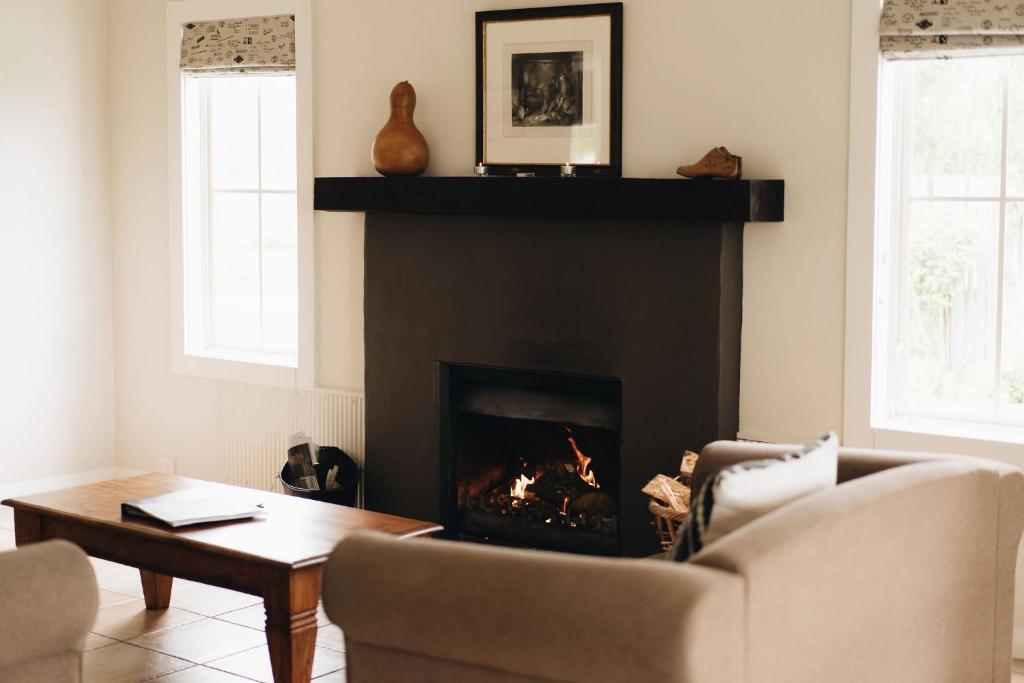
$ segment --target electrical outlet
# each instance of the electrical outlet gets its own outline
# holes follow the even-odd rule
[[[157,457],[157,471],[162,473],[175,474],[176,470],[176,460],[171,457],[162,457]]]

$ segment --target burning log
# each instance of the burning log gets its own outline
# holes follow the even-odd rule
[[[572,500],[569,510],[576,513],[594,514],[610,516],[615,514],[617,506],[613,498],[605,493],[597,491],[587,492]]]
[[[568,443],[575,457],[565,462],[549,461],[542,465],[523,458],[519,475],[503,481],[489,490],[474,488],[473,495],[460,497],[460,507],[463,511],[464,531],[487,538],[502,539],[533,546],[605,554],[617,546],[618,524],[618,505],[614,496],[602,490],[596,474],[590,468],[591,458],[581,451],[570,431]]]

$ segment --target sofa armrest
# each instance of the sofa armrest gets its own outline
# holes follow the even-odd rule
[[[862,477],[836,488],[811,494],[765,515],[703,548],[690,562],[737,574],[746,581],[747,661],[751,671],[766,672],[757,680],[793,683],[803,681],[1009,681],[1013,591],[1012,570],[1020,528],[1020,476],[983,461],[960,459],[918,463]]]
[[[738,576],[708,568],[650,560],[599,559],[540,551],[519,551],[464,543],[430,540],[401,540],[373,534],[355,534],[340,543],[330,557],[324,574],[323,599],[328,616],[341,627],[349,644],[349,673],[358,674],[360,645],[396,650],[426,658],[538,680],[597,683],[605,681],[642,680],[731,683],[743,679],[743,586]]]
[[[98,607],[98,591],[94,572],[84,552],[72,543],[57,540],[30,545],[18,550],[0,553],[0,670],[13,664],[61,653],[81,653],[86,635],[94,624]]]

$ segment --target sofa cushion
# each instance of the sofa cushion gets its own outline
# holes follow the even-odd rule
[[[723,469],[705,482],[697,495],[692,498],[690,514],[667,557],[674,561],[685,561],[710,543],[766,514],[808,494],[837,485],[838,439],[833,431],[800,448],[773,458],[744,461]]]

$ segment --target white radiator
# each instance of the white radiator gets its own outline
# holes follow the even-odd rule
[[[281,485],[277,478],[286,459],[287,439],[293,433],[304,430],[318,444],[339,447],[353,458],[362,469],[364,462],[364,398],[362,394],[320,390],[298,390],[245,384],[223,383],[221,409],[224,456],[224,475],[227,483],[271,491],[282,492]]]

